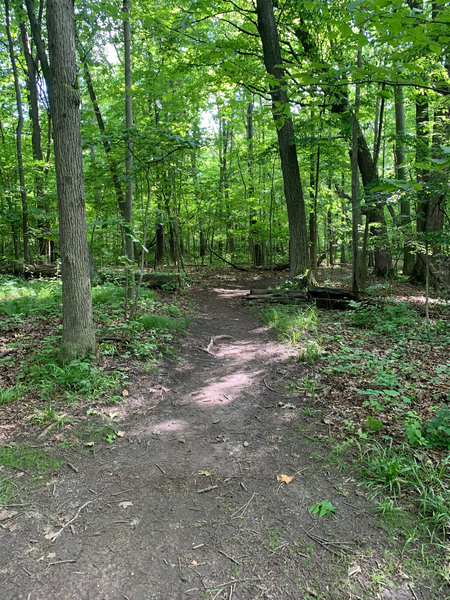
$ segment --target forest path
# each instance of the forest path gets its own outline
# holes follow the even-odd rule
[[[306,400],[300,393],[285,395],[294,371],[301,378],[301,365],[289,358],[290,348],[272,340],[255,315],[241,306],[239,282],[218,283],[216,289],[193,291],[198,313],[177,359],[166,360],[156,375],[141,374],[130,389],[128,413],[120,423],[125,435],[110,446],[103,445],[88,455],[79,454],[73,466],[79,471],[63,470],[52,484],[32,494],[32,506],[19,516],[16,530],[0,533],[0,599],[5,600],[74,600],[221,599],[375,599],[420,600],[431,597],[404,579],[395,587],[383,584],[387,570],[393,579],[401,570],[401,564],[385,554],[382,535],[370,513],[370,506],[348,473],[329,467],[326,448],[313,437],[320,424],[306,425]],[[337,507],[336,516],[319,518],[308,511],[312,504],[327,499]],[[295,475],[289,484],[278,482],[277,474]]]

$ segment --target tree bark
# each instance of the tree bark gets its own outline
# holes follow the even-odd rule
[[[26,65],[27,85],[28,90],[29,114],[32,125],[32,146],[33,158],[36,162],[35,169],[35,188],[36,204],[38,212],[37,225],[40,232],[38,239],[39,249],[39,256],[43,258],[44,262],[50,262],[50,244],[47,238],[49,231],[48,215],[50,210],[49,203],[44,192],[44,156],[42,146],[42,133],[40,119],[38,95],[38,66],[39,62],[38,57],[34,58],[32,55],[26,23],[22,21],[20,25],[21,36]]]
[[[294,136],[293,122],[289,112],[289,102],[286,90],[286,80],[282,62],[277,26],[274,15],[272,0],[257,0],[256,5],[258,29],[262,44],[266,70],[273,78],[270,91],[272,102],[272,113],[277,131],[278,143],[287,209],[290,235],[290,275],[294,276],[307,272],[310,266],[306,220],[304,200]]]
[[[24,118],[20,87],[13,42],[11,36],[10,23],[9,0],[4,0],[5,12],[5,21],[9,52],[13,73],[14,85],[18,118],[16,133],[16,149],[19,179],[20,192],[22,207],[22,220],[23,250],[24,262],[29,264],[30,260],[29,233],[28,214],[28,203],[23,162],[22,137]]]
[[[403,88],[397,85],[394,89],[395,110],[396,132],[395,148],[396,170],[396,178],[406,182],[407,178],[405,142],[405,117]],[[410,202],[407,194],[403,193],[400,202],[400,225],[405,226],[405,233],[411,233],[411,225]],[[410,251],[409,241],[404,242],[403,253],[403,275],[411,275],[414,265],[414,254]]]
[[[132,77],[131,54],[131,35],[130,20],[129,16],[131,11],[130,4],[130,0],[123,0],[123,24],[124,46],[125,94],[125,115],[127,135],[127,139],[125,157],[126,176],[127,180],[124,211],[123,215],[126,226],[130,229],[132,225],[133,201],[133,185],[132,176],[133,164],[132,141],[133,113],[132,115]],[[134,244],[130,230],[125,237],[126,254],[131,265],[134,260]],[[130,288],[132,294],[132,285]]]
[[[316,152],[311,152],[310,157],[310,197],[312,205],[310,210],[309,221],[310,258],[312,271],[317,271],[317,230],[318,190],[318,184],[320,164],[320,143],[318,143]]]
[[[250,254],[252,258],[254,266],[262,266],[263,262],[263,248],[258,229],[258,214],[254,207],[255,194],[254,171],[254,146],[253,142],[254,134],[254,122],[253,118],[254,104],[253,98],[247,105],[246,122],[246,129],[247,151],[248,154],[247,165],[248,180],[247,195],[250,202],[249,217],[249,246]]]
[[[110,155],[111,151],[111,144],[109,140],[106,136],[106,129],[100,109],[88,65],[86,55],[80,49],[79,54],[82,65],[83,75],[89,94],[99,130],[102,136],[102,142],[106,157],[109,171],[111,175],[119,209],[122,218],[126,221],[125,201],[121,184],[119,178],[116,166],[113,161]]]
[[[358,294],[360,290],[360,238],[359,229],[361,221],[361,212],[359,202],[359,184],[358,161],[358,114],[360,106],[360,87],[358,83],[355,88],[355,105],[352,117],[352,141],[351,164],[351,195],[352,217],[352,289],[353,293]],[[358,52],[358,68],[361,62],[361,49]]]
[[[51,82],[50,107],[53,124],[54,147],[58,200],[63,312],[62,351],[65,358],[70,359],[95,352],[95,338],[92,314],[89,255],[87,236],[80,122],[80,100],[78,91],[74,28],[74,8],[72,0],[47,0],[47,21]]]

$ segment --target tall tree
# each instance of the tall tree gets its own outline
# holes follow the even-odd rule
[[[27,27],[25,21],[21,19],[20,24],[21,39],[25,58],[28,94],[29,114],[32,125],[32,146],[33,158],[35,161],[35,187],[36,205],[38,212],[37,222],[39,233],[38,241],[39,245],[39,256],[44,258],[50,262],[50,244],[48,238],[49,229],[48,220],[48,216],[50,209],[48,199],[44,193],[44,156],[42,146],[42,135],[39,106],[38,79],[38,68],[39,62],[38,57],[33,57]]]
[[[5,12],[6,30],[8,42],[8,47],[13,73],[18,119],[16,131],[16,148],[19,178],[20,193],[22,205],[22,226],[24,259],[25,263],[30,263],[29,229],[28,218],[28,202],[23,161],[22,138],[24,119],[20,85],[19,80],[13,42],[11,34],[10,20],[9,1],[4,0]]]
[[[256,4],[258,29],[261,39],[266,69],[271,78],[270,91],[272,102],[272,112],[277,130],[278,144],[282,170],[289,225],[290,241],[290,272],[292,276],[304,273],[310,268],[305,207],[297,154],[294,138],[294,131],[292,118],[289,111],[289,101],[286,90],[287,84],[282,59],[276,20],[275,19],[272,0],[257,0]]]
[[[126,236],[126,252],[129,262],[132,263],[134,259],[134,243],[131,231],[133,208],[133,183],[132,179],[133,161],[132,136],[133,119],[132,104],[132,76],[131,53],[130,0],[123,0],[123,26],[124,48],[125,99],[125,124],[127,132],[125,159],[126,176],[127,180],[126,187],[124,211],[123,216],[127,229]],[[132,291],[132,286],[129,287],[130,291]]]
[[[63,319],[62,351],[64,357],[69,359],[92,353],[95,349],[95,337],[92,314],[89,256],[87,237],[80,120],[80,100],[78,90],[74,27],[74,6],[72,0],[47,0],[47,23],[50,66],[50,106],[53,130],[56,178],[57,182],[59,222],[59,241],[61,260]]]
[[[405,137],[406,133],[405,128],[405,113],[403,87],[397,85],[394,89],[395,113],[396,136],[395,141],[395,150],[396,178],[404,182],[407,180],[406,156]],[[401,218],[400,224],[404,226],[406,232],[411,231],[411,223],[410,204],[408,192],[402,194],[401,200],[400,211]],[[403,274],[410,276],[414,266],[414,255],[410,247],[410,241],[408,240],[404,243],[403,256]]]

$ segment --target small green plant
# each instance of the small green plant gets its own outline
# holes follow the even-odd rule
[[[30,418],[30,422],[35,423],[41,425],[49,425],[54,423],[56,428],[62,427],[66,424],[72,422],[72,418],[65,414],[58,415],[49,403],[44,409],[36,409],[34,415]]]
[[[262,320],[271,328],[275,330],[280,337],[286,339],[291,343],[297,343],[301,339],[305,332],[316,333],[318,324],[318,313],[316,307],[301,308],[297,306],[285,305],[279,305],[266,308],[261,313]]]
[[[323,500],[314,504],[309,508],[309,512],[314,515],[316,514],[320,517],[333,515],[337,509],[329,500]]]
[[[320,358],[323,353],[323,350],[319,342],[315,340],[307,340],[305,348],[301,351],[298,357],[299,360],[307,364],[311,364],[315,362]]]
[[[17,496],[14,484],[1,477],[0,478],[0,506],[15,502],[17,500]]]
[[[277,529],[273,529],[269,534],[269,537],[268,544],[271,549],[271,550],[275,551],[278,546],[279,546],[281,538],[281,531]]]
[[[383,422],[379,419],[377,419],[373,417],[369,417],[366,421],[366,427],[372,431],[376,433],[380,431],[383,426]]]
[[[350,313],[350,318],[354,326],[371,330],[376,335],[388,335],[393,338],[398,339],[404,336],[406,331],[416,326],[418,317],[417,313],[406,304],[401,302],[396,302],[392,304],[386,303],[381,306],[377,305],[363,304],[355,302],[353,305],[355,309]]]
[[[29,388],[38,388],[41,392],[41,398],[47,399],[61,392],[73,397],[79,395],[87,398],[93,398],[115,387],[119,387],[126,376],[119,372],[107,372],[96,367],[93,359],[76,359],[66,362],[60,360],[58,350],[54,348],[54,340],[47,338],[44,343],[44,347],[33,355],[18,377],[26,381]]]
[[[114,443],[118,436],[118,431],[112,425],[101,422],[89,421],[77,431],[77,436],[86,444],[92,445],[98,442],[103,441],[109,444]]]
[[[401,493],[402,485],[406,483],[408,474],[411,468],[409,462],[405,456],[400,455],[394,450],[392,438],[386,447],[376,443],[371,444],[365,447],[361,452],[360,461],[363,466],[362,474],[363,478],[375,485],[375,487],[388,489],[390,495],[394,495],[398,496]]]
[[[181,310],[178,306],[171,304],[166,307],[166,310],[171,317],[179,317],[181,314]]]
[[[437,447],[450,448],[450,405],[442,405],[432,418],[424,424],[423,431],[424,437],[427,443],[432,447]]]
[[[422,435],[422,419],[416,412],[412,411],[408,411],[404,420],[405,428],[405,434],[411,446],[426,446],[427,442],[426,438]]]
[[[312,400],[314,400],[316,391],[316,382],[314,379],[310,379],[307,377],[303,379],[303,383],[305,391],[309,394]]]

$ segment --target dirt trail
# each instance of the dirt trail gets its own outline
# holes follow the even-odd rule
[[[413,588],[407,579],[397,581],[397,587],[374,587],[375,574],[384,570],[382,534],[369,514],[370,506],[347,474],[326,467],[326,449],[300,432],[305,399],[299,395],[283,398],[288,379],[289,349],[271,340],[255,316],[241,307],[238,290],[218,289],[194,293],[199,312],[178,360],[166,361],[156,376],[142,375],[131,389],[127,415],[120,426],[126,434],[112,445],[72,459],[78,472],[64,468],[53,484],[31,494],[31,507],[17,508],[16,531],[0,530],[0,600],[129,600],[201,598],[238,600],[262,598],[337,599],[387,598],[419,600],[430,597],[424,589]],[[337,507],[336,517],[322,518],[309,514],[309,506],[327,498]],[[289,485],[277,482],[277,474],[295,475]],[[294,407],[282,409],[278,402],[288,402]],[[48,537],[58,534],[53,543]]]

